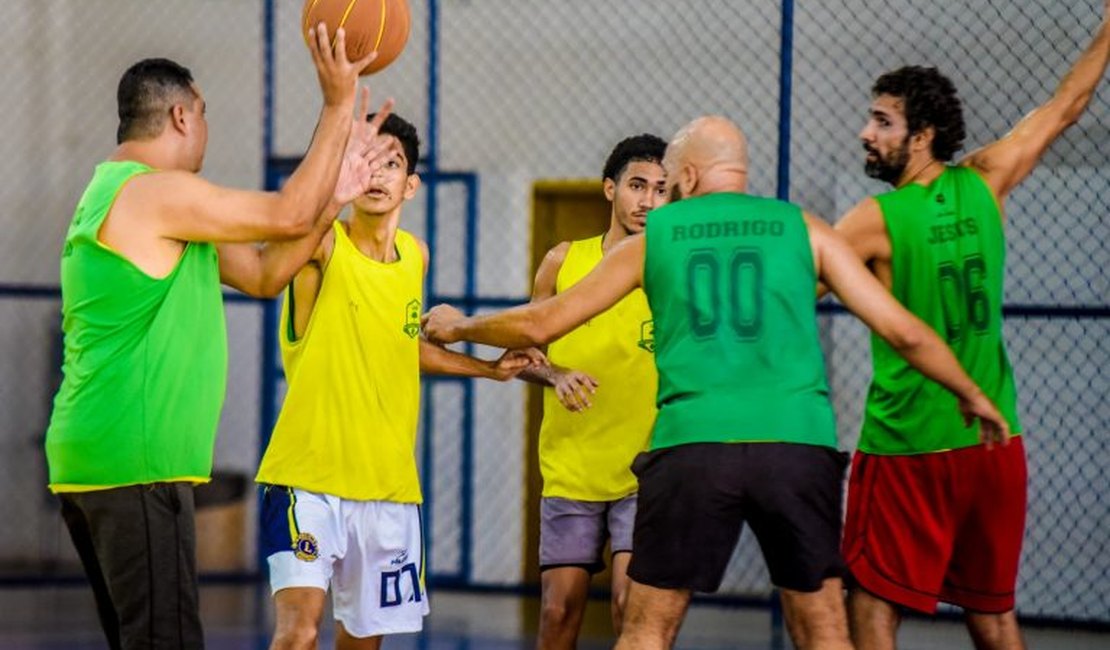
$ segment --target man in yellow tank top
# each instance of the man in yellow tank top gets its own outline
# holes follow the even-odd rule
[[[426,244],[398,227],[403,203],[414,196],[420,183],[415,171],[419,142],[414,126],[392,114],[382,124],[380,133],[392,139],[392,151],[374,174],[366,192],[354,200],[351,220],[321,225],[319,233],[294,245],[316,249],[285,292],[280,337],[288,388],[279,417],[256,478],[263,485],[262,524],[277,618],[273,648],[315,648],[327,590],[332,588],[338,648],[379,648],[384,634],[419,631],[429,608],[424,588],[423,546],[419,505],[422,499],[415,458],[420,371],[508,380],[530,364],[529,355],[509,352],[497,361],[486,362],[432,345],[419,335],[423,281],[429,255]]]
[[[548,353],[552,365],[530,368],[521,377],[551,387],[544,391],[544,415],[540,433],[539,460],[544,483],[541,507],[540,564],[542,589],[539,649],[574,648],[583,618],[591,574],[604,568],[603,547],[609,538],[612,557],[611,612],[615,632],[620,633],[636,507],[637,480],[630,470],[633,458],[647,447],[654,419],[657,377],[654,363],[651,313],[642,290],[637,289],[611,308],[549,346]],[[608,250],[629,235],[643,232],[648,211],[666,202],[662,159],[667,143],[654,135],[643,134],[622,140],[611,153],[603,169],[603,189],[611,205],[611,220],[607,233],[589,239],[561,243],[549,251],[537,271],[533,293],[535,302],[564,291],[590,272]]]

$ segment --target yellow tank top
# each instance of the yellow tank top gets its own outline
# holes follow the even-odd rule
[[[409,233],[397,230],[395,244],[400,260],[387,264],[368,259],[352,243],[342,223],[335,222],[335,246],[304,336],[294,341],[289,323],[291,295],[286,290],[279,335],[288,388],[282,408],[256,478],[260,482],[294,487],[356,500],[382,500],[401,503],[420,503],[422,499],[415,458],[415,449],[419,403],[419,320],[422,306],[423,260],[418,243]]]
[[[561,405],[552,387],[544,389],[544,416],[540,430],[539,461],[544,482],[543,495],[589,501],[607,501],[621,498],[637,491],[637,482],[629,468],[635,456],[647,448],[656,412],[657,375],[654,363],[652,316],[644,293],[638,288],[615,305],[549,346],[548,355],[552,363],[591,374],[600,385],[591,399],[593,406],[583,413],[573,413]],[[563,292],[590,272],[602,258],[602,236],[572,242],[556,279],[556,292]]]

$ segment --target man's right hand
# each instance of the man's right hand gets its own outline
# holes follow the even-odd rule
[[[378,55],[375,51],[354,62],[348,61],[346,52],[345,31],[342,27],[336,31],[334,49],[330,43],[325,23],[309,28],[308,45],[313,62],[316,68],[325,106],[338,106],[349,105],[353,101],[357,85],[358,73],[363,69]]]
[[[986,396],[982,391],[977,389],[974,395],[968,398],[961,398],[959,402],[959,408],[964,419],[965,424],[969,426],[976,420],[980,421],[981,439],[988,449],[992,449],[995,444],[1003,446],[1008,445],[1011,433],[1008,422],[993,403]]]

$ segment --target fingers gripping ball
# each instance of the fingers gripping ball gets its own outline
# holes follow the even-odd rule
[[[354,61],[376,50],[379,54],[359,75],[366,75],[379,71],[394,61],[401,53],[408,39],[410,28],[410,14],[407,0],[305,0],[302,13],[302,34],[307,41],[309,28],[324,22],[334,45],[334,32],[341,26],[345,31],[348,60]]]

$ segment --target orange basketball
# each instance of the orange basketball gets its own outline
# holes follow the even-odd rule
[[[398,57],[406,44],[410,28],[410,13],[407,0],[305,0],[302,12],[302,33],[307,42],[309,27],[324,22],[334,44],[334,34],[338,27],[345,29],[348,60],[356,60],[377,49],[378,55],[359,75],[367,75],[383,69]]]

